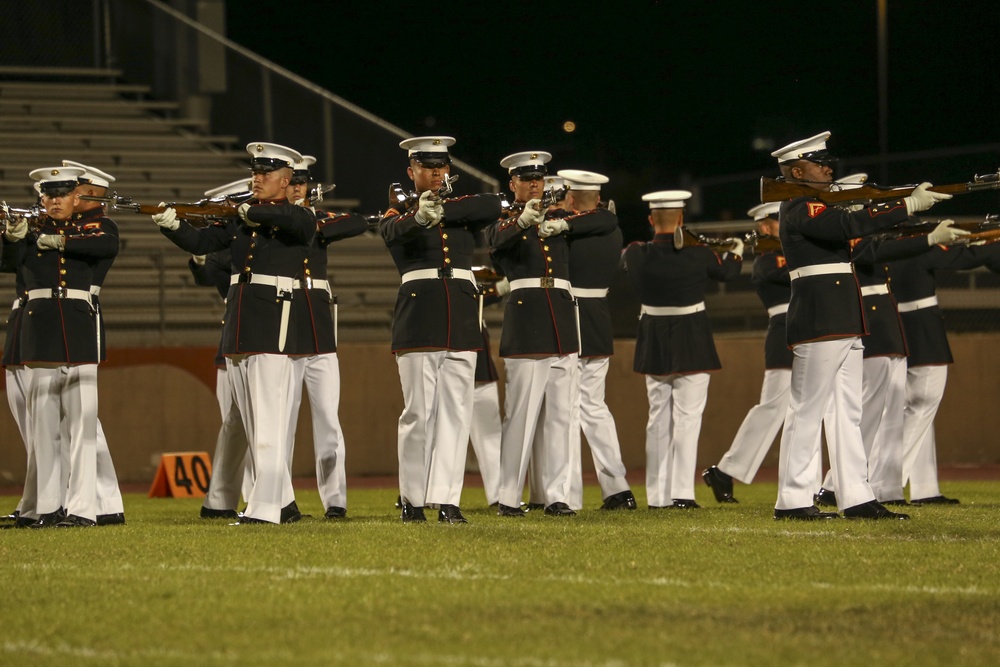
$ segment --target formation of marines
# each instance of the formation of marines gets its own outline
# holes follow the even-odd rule
[[[646,496],[649,509],[697,509],[694,490],[698,442],[711,372],[721,368],[703,296],[711,281],[731,281],[740,275],[745,242],[683,243],[687,190],[662,190],[645,195],[654,238],[624,247],[617,217],[601,191],[610,179],[581,169],[549,173],[550,153],[522,151],[503,158],[512,198],[497,194],[451,196],[451,137],[431,136],[403,140],[413,188],[380,217],[376,226],[400,274],[391,341],[404,398],[397,439],[400,517],[404,523],[425,522],[430,508],[442,523],[467,523],[460,506],[471,437],[489,501],[500,517],[517,518],[536,508],[551,516],[572,516],[583,508],[581,433],[587,435],[606,511],[637,509],[604,390],[614,341],[608,293],[614,273],[622,267],[641,305],[633,368],[645,377],[649,407],[646,435]],[[816,506],[835,506],[846,518],[907,519],[886,506],[907,505],[902,489],[909,483],[911,503],[956,503],[938,490],[933,423],[951,359],[934,291],[935,269],[970,268],[996,261],[996,245],[964,244],[966,232],[945,221],[923,235],[885,235],[944,198],[926,182],[900,198],[849,206],[826,205],[817,193],[856,186],[863,178],[834,180],[826,132],[774,151],[784,182],[804,184],[817,192],[750,209],[758,225],[753,281],[769,316],[764,387],[724,458],[701,474],[719,502],[734,503],[733,478],[749,484],[781,429],[776,519],[824,520],[842,515]],[[231,213],[200,226],[176,208],[160,204],[151,219],[171,242],[192,256],[188,263],[198,284],[215,287],[226,302],[218,356],[217,392],[222,420],[202,517],[246,524],[295,522],[301,518],[291,481],[292,448],[303,385],[311,403],[318,487],[328,520],[347,517],[345,442],[338,416],[340,387],[335,298],[327,272],[328,247],[370,229],[361,214],[325,212],[313,206],[309,168],[316,159],[275,143],[249,143],[250,176],[206,192],[206,197],[224,200]],[[107,443],[97,417],[97,364],[106,357],[99,291],[119,249],[119,231],[99,201],[115,178],[99,169],[68,161],[31,171],[45,213],[32,221],[8,210],[1,269],[15,274],[18,296],[10,315],[3,357],[10,405],[28,453],[25,489],[13,518],[18,527],[80,527],[125,523],[124,510]],[[505,367],[503,418],[482,310],[484,303],[504,301],[500,351]],[[484,243],[490,250],[492,277],[477,276],[473,254]],[[831,470],[821,479],[821,437],[825,429]]]

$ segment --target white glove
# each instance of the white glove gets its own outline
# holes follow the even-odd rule
[[[28,224],[26,219],[19,216],[13,218],[13,224],[8,224],[4,235],[7,241],[14,242],[20,241],[22,239],[26,236],[28,229]]]
[[[928,190],[933,185],[928,182],[923,182],[916,187],[910,195],[904,198],[907,210],[910,215],[931,208],[935,203],[952,198],[952,195],[937,193]]]
[[[418,224],[426,228],[440,223],[443,217],[443,209],[441,201],[434,192],[428,190],[421,193],[418,202],[418,208],[414,217]]]
[[[40,250],[62,250],[65,245],[65,238],[59,235],[49,235],[43,234],[38,236],[36,243],[37,248]]]
[[[544,239],[566,231],[569,229],[569,225],[565,220],[556,218],[543,221],[539,226],[538,233],[539,238]]]
[[[206,255],[192,255],[192,260],[195,265],[199,267],[203,267],[206,263],[207,257]]]
[[[614,200],[609,199],[607,203],[607,210],[612,213],[616,215],[616,206]]]
[[[152,216],[152,220],[161,227],[170,231],[176,231],[179,227],[179,223],[175,209],[168,207],[161,213],[159,213]],[[161,202],[158,206],[165,206],[165,202]]]
[[[733,243],[733,247],[728,251],[729,253],[739,257],[743,257],[744,249],[744,245],[743,241],[737,238],[732,238],[728,240]]]
[[[237,208],[238,215],[243,222],[248,226],[252,228],[260,227],[259,223],[254,222],[248,218],[247,213],[251,207],[251,204],[245,202]]]
[[[511,290],[509,281],[505,276],[495,284],[495,291],[499,297],[503,297],[509,294]]]
[[[928,246],[941,245],[949,245],[959,240],[964,236],[968,236],[970,232],[954,227],[954,220],[947,219],[940,222],[933,231],[928,234]]]
[[[541,199],[535,198],[527,202],[522,213],[518,219],[518,224],[522,229],[526,229],[531,226],[535,225],[539,225],[545,220],[545,210],[539,210],[541,203]]]

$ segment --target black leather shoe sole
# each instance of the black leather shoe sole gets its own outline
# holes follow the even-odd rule
[[[507,506],[502,504],[498,504],[497,515],[503,517],[525,517],[525,512],[519,508]]]
[[[205,519],[218,519],[237,520],[241,517],[237,510],[219,509],[212,509],[203,506],[200,510],[200,518]]]
[[[452,524],[464,524],[468,522],[462,514],[460,508],[454,505],[443,505],[439,507],[438,520],[440,522]]]
[[[571,509],[566,503],[558,502],[551,504],[544,509],[544,514],[548,516],[575,516],[576,512]]]
[[[844,517],[850,519],[879,519],[908,520],[910,517],[906,514],[893,512],[887,509],[881,504],[874,500],[865,503],[844,509]]]
[[[401,516],[402,523],[418,523],[427,521],[423,507],[416,507],[405,501],[402,503]]]
[[[96,521],[75,515],[69,515],[54,525],[57,528],[83,528],[97,526]]]
[[[948,498],[942,495],[919,499],[911,499],[910,504],[915,505],[956,505],[961,503],[958,499]]]
[[[694,499],[672,499],[673,505],[667,507],[678,509],[699,509],[702,507],[696,503]]]
[[[342,507],[330,506],[326,511],[324,516],[328,519],[341,519],[346,518],[347,514],[347,509]]]
[[[819,492],[813,496],[815,506],[824,507],[837,507],[837,501],[835,493],[832,491],[821,488]]]
[[[98,526],[123,525],[126,523],[125,518],[123,513],[115,513],[111,514],[107,514],[97,515],[96,519],[96,523]]]
[[[603,510],[636,510],[637,504],[634,495],[630,490],[614,494],[605,499],[600,509]]]
[[[839,515],[835,512],[823,512],[813,505],[808,507],[788,509],[775,509],[773,515],[775,520],[782,520],[786,519],[793,520],[825,520],[840,519]]]
[[[722,503],[739,503],[733,496],[733,488],[732,477],[724,473],[715,466],[711,466],[702,473],[702,477],[706,485],[710,487],[717,502]]]

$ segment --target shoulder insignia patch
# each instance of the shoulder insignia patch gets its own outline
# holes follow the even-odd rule
[[[814,218],[821,213],[826,209],[826,205],[821,202],[807,202],[807,211],[810,218]]]
[[[84,225],[82,230],[101,230],[101,222],[93,222]]]

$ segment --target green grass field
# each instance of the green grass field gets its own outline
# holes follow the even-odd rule
[[[287,526],[236,526],[196,518],[201,501],[125,497],[128,525],[85,530],[0,530],[0,568],[2,572],[0,665],[458,665],[533,667],[655,665],[997,665],[1000,658],[1000,486],[998,482],[945,483],[944,494],[962,498],[962,506],[910,508],[911,522],[775,522],[770,516],[776,485],[737,486],[739,505],[717,506],[704,486],[697,491],[704,510],[603,513],[591,508],[572,518],[549,518],[535,512],[522,519],[501,519],[485,508],[481,489],[467,489],[464,504],[469,526],[401,525],[392,506],[396,490],[351,490],[348,521],[334,522],[315,517]],[[298,492],[300,508],[322,517],[316,492]],[[587,488],[588,507],[599,505],[598,489]]]

